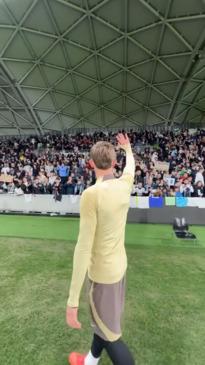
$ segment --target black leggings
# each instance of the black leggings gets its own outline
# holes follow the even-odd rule
[[[102,338],[95,334],[94,335],[93,342],[91,347],[91,351],[92,355],[96,358],[100,357],[103,350],[104,348],[107,352],[107,353],[111,360],[114,365],[135,365],[134,359],[133,358],[128,348],[123,342],[120,338],[119,340],[112,342],[106,341],[102,339]]]

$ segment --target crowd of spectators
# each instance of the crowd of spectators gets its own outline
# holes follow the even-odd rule
[[[80,195],[88,187],[95,183],[95,172],[90,168],[89,159],[89,151],[93,144],[100,140],[106,140],[116,144],[116,133],[95,132],[91,134],[78,133],[74,135],[48,135],[41,137],[34,136],[23,138],[0,138],[0,193],[20,194],[52,194],[56,196],[64,194]],[[205,197],[205,131],[201,130],[192,131],[186,130],[181,130],[176,132],[131,131],[128,133],[134,153],[136,165],[135,177],[133,186],[132,195],[143,196],[182,196]],[[121,176],[126,160],[124,152],[117,149],[117,161],[114,171],[116,178]]]

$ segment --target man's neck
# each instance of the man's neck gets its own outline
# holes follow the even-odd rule
[[[102,178],[109,175],[113,175],[113,168],[109,168],[111,169],[103,170],[99,169],[95,169],[95,171],[97,179],[100,178]]]

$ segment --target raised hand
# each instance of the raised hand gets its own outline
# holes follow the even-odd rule
[[[127,134],[123,135],[125,134],[119,133],[116,138],[117,138],[118,143],[118,147],[122,149],[126,149],[126,147],[130,146],[130,142]]]

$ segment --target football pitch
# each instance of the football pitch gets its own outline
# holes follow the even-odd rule
[[[68,352],[75,351],[85,352],[89,349],[92,336],[89,321],[88,308],[85,293],[82,293],[80,309],[80,320],[83,326],[81,331],[70,330],[65,323],[65,311],[72,268],[72,256],[78,232],[79,220],[74,218],[11,216],[0,215],[0,364],[5,365],[66,365]],[[191,227],[190,230],[197,235],[197,241],[193,242],[179,241],[174,236],[170,225],[150,225],[128,224],[126,230],[126,244],[128,259],[126,310],[123,322],[123,338],[127,342],[135,357],[137,365],[205,365],[205,360],[205,227]],[[110,365],[105,354],[99,364]]]

